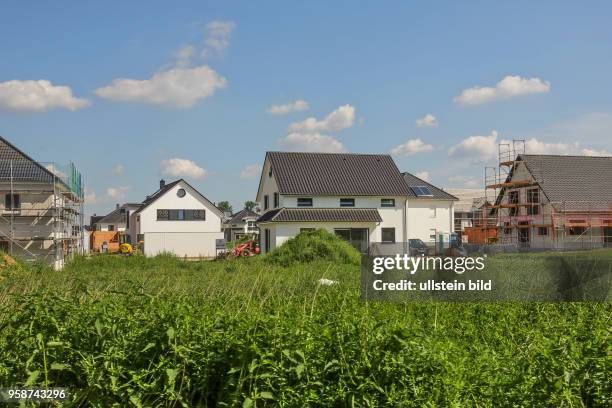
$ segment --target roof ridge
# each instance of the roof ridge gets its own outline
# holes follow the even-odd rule
[[[294,154],[317,155],[341,155],[364,156],[386,156],[391,157],[391,155],[386,153],[371,153],[349,152],[311,152],[303,151],[305,152],[285,151],[266,151],[266,154],[274,153],[289,154]]]
[[[520,154],[517,156],[536,156],[551,157],[566,158],[570,157],[591,158],[605,158],[612,159],[612,156],[602,156],[582,155],[562,155],[556,154],[558,155],[552,154]]]

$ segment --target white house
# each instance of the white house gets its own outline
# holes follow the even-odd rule
[[[116,204],[116,209],[95,222],[96,231],[117,231],[122,232],[127,231],[129,222],[128,214],[137,211],[142,205],[138,203],[127,203],[122,205]]]
[[[226,242],[231,242],[239,239],[247,235],[252,236],[256,236],[259,234],[259,230],[256,225],[256,221],[259,217],[259,214],[245,208],[244,209],[232,215],[223,223],[224,234]]]
[[[438,232],[451,233],[453,218],[452,203],[456,198],[407,173],[401,174],[390,155],[275,152],[267,152],[256,197],[264,214],[258,219],[262,252],[267,252],[280,245],[303,230],[321,228],[334,232],[364,252],[373,243],[400,243],[417,237],[426,241]]]
[[[444,242],[448,242],[450,234],[454,232],[454,206],[458,198],[439,188],[405,171],[403,177],[410,190],[407,200],[407,212],[408,239],[420,239],[424,242],[431,245],[439,238],[441,233],[444,237]]]
[[[153,256],[167,252],[175,254],[176,256],[189,258],[212,257],[216,256],[216,240],[223,239],[222,224],[223,213],[210,201],[184,180],[182,179],[166,184],[164,180],[160,180],[160,188],[146,199],[138,210],[130,214],[129,232],[132,242],[142,244],[145,256]]]

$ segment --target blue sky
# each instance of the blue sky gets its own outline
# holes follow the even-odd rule
[[[243,201],[255,198],[259,169],[266,150],[307,150],[392,153],[400,169],[417,173],[443,187],[481,187],[484,164],[494,162],[498,141],[526,138],[528,152],[604,155],[612,151],[612,2],[580,2],[384,2],[384,8],[377,2],[209,2],[203,1],[161,2],[17,2],[4,3],[0,19],[0,134],[40,161],[75,162],[85,176],[88,193],[87,213],[109,211],[116,202],[139,201],[155,190],[159,179],[184,177],[212,201],[230,200],[237,209]],[[269,112],[272,105],[285,105]]]

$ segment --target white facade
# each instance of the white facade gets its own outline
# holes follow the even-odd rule
[[[274,173],[270,174],[270,162],[267,158],[264,164],[258,192],[257,200],[264,213],[277,208],[341,208],[376,209],[383,221],[377,222],[302,222],[298,223],[278,222],[260,223],[261,250],[265,254],[267,235],[269,238],[268,249],[272,250],[298,234],[303,229],[316,229],[321,228],[333,232],[344,229],[367,229],[368,243],[378,243],[383,242],[383,229],[394,229],[394,242],[405,242],[409,239],[418,238],[426,242],[433,242],[435,236],[439,233],[449,234],[453,232],[454,217],[452,200],[444,200],[412,199],[402,196],[311,196],[305,195],[297,196],[280,194]],[[298,198],[312,198],[312,207],[298,207]],[[339,202],[344,198],[354,199],[354,207],[342,207]],[[390,199],[394,201],[394,206],[388,207]],[[274,200],[277,194],[279,199]]]
[[[130,236],[133,243],[143,242],[144,254],[149,257],[165,253],[172,253],[180,257],[195,258],[216,256],[216,240],[224,237],[221,229],[223,213],[213,204],[187,183],[182,180],[137,212],[130,215]],[[158,210],[178,210],[183,212],[193,210],[204,211],[204,219],[184,219],[178,220],[162,219],[158,218]],[[184,190],[185,194],[182,198],[178,190]]]
[[[436,236],[441,233],[446,235],[453,232],[454,218],[454,202],[449,200],[419,199],[409,199],[407,202],[407,219],[408,239],[420,239],[426,243],[431,243],[435,242]]]

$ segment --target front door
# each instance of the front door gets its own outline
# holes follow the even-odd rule
[[[364,253],[368,250],[369,244],[369,229],[365,228],[343,228],[339,229],[334,229],[335,234],[348,242],[361,252]]]
[[[603,236],[604,234],[603,241],[604,247],[612,247],[612,226],[606,226],[608,227],[603,227]]]

